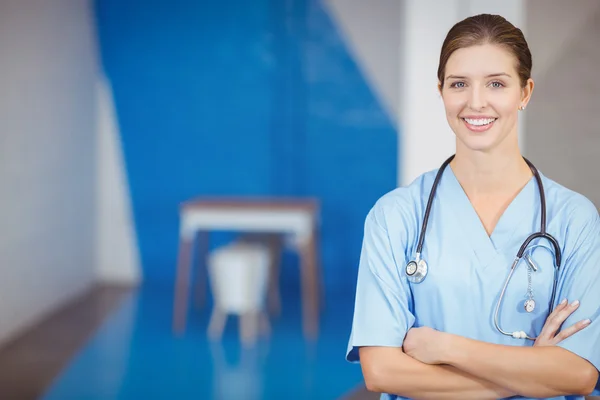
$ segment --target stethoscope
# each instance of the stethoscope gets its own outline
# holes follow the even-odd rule
[[[535,340],[536,338],[530,337],[523,331],[508,332],[503,330],[498,323],[498,316],[501,305],[506,289],[515,270],[530,243],[535,239],[540,238],[547,239],[552,245],[554,249],[554,258],[555,264],[554,273],[553,286],[549,308],[549,314],[553,310],[557,284],[558,280],[558,273],[561,263],[561,251],[557,240],[551,235],[546,232],[546,207],[545,194],[541,178],[537,169],[530,161],[524,158],[533,173],[537,183],[539,192],[541,207],[541,222],[540,231],[532,234],[523,242],[513,262],[496,305],[494,316],[494,323],[497,330],[503,334],[518,339],[524,339]],[[409,281],[413,283],[420,283],[424,280],[428,273],[428,266],[426,261],[421,258],[422,249],[429,217],[434,197],[442,175],[445,169],[455,156],[453,155],[445,161],[437,172],[427,204],[417,247],[415,254],[415,259],[407,263],[405,270],[406,276]],[[531,287],[531,271],[537,271],[537,267],[528,255],[525,255],[525,260],[528,266],[528,298],[524,304],[525,311],[531,313],[535,308],[535,302]],[[537,247],[539,244],[531,247]]]

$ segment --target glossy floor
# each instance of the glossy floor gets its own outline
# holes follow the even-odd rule
[[[191,310],[187,333],[176,337],[171,330],[172,304],[172,290],[146,286],[127,297],[53,382],[43,398],[47,400],[80,399],[148,399],[152,398],[207,399],[338,399],[352,392],[362,381],[359,366],[348,364],[344,359],[351,318],[353,295],[327,296],[327,308],[322,313],[320,338],[314,343],[306,343],[301,333],[299,297],[294,291],[284,290],[282,315],[271,320],[272,330],[270,337],[251,349],[244,349],[239,344],[236,318],[230,318],[222,340],[215,344],[207,340],[206,333],[210,305],[200,310]]]

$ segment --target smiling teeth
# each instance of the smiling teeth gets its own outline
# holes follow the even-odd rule
[[[494,119],[496,118],[482,119],[471,119],[465,118],[464,120],[471,125],[480,126],[487,125],[496,120]]]

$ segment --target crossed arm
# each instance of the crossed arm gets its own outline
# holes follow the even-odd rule
[[[515,394],[493,383],[469,374],[454,367],[446,365],[432,365],[421,362],[404,353],[401,348],[385,347],[364,347],[359,350],[364,379],[368,390],[375,392],[395,394],[410,398],[421,399],[496,399],[511,396]]]
[[[577,355],[554,345],[588,326],[586,321],[582,321],[556,334],[564,321],[576,308],[563,304],[558,307],[548,319],[540,336],[533,347],[520,347],[491,344],[424,328],[418,328],[410,331],[405,340],[404,349],[387,347],[364,347],[359,350],[364,377],[368,390],[396,394],[412,398],[428,398],[495,399],[519,395],[537,398],[545,398],[566,395],[587,395],[592,392],[598,378],[598,372],[592,364]]]

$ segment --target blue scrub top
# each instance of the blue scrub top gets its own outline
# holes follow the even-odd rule
[[[405,266],[414,256],[428,198],[437,170],[425,173],[408,186],[396,189],[380,198],[366,217],[363,244],[360,258],[353,323],[346,356],[349,362],[359,362],[358,346],[384,346],[401,347],[407,331],[412,327],[426,326],[439,330],[490,343],[530,347],[534,342],[505,336],[496,330],[493,319],[495,306],[511,265],[523,241],[540,227],[540,201],[538,187],[533,177],[510,204],[489,236],[451,168],[447,166],[440,181],[432,207],[422,253],[429,266],[428,275],[422,283],[409,283],[405,275]],[[585,197],[558,184],[540,173],[545,190],[547,206],[547,231],[557,239],[562,252],[562,264],[559,272],[555,306],[564,298],[581,301],[581,306],[563,323],[564,328],[587,318],[591,319],[591,325],[557,345],[586,359],[600,370],[600,240],[600,219],[596,207]],[[524,310],[528,283],[526,263],[522,260],[515,271],[503,299],[499,320],[501,328],[509,332],[522,330],[534,337],[539,334],[548,314],[553,282],[554,262],[552,245],[543,238],[531,243],[529,253],[539,268],[531,277],[536,309],[530,314]],[[381,399],[398,399],[402,397],[384,394]],[[572,395],[566,399],[584,399]]]

